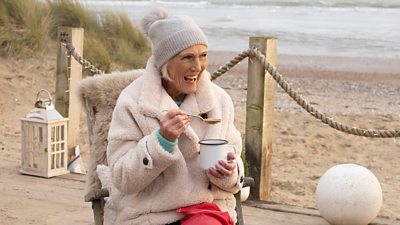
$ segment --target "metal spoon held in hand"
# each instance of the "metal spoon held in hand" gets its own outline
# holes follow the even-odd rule
[[[210,118],[203,118],[200,116],[197,115],[185,114],[189,117],[194,117],[199,119],[203,121],[204,123],[209,124],[216,124],[222,121],[220,120],[222,119]]]
[[[222,119],[210,118],[203,118],[200,116],[196,115],[186,114],[188,117],[192,117],[202,120],[204,123],[209,124],[216,124],[222,121],[220,120]],[[162,110],[163,113],[169,111],[167,110]]]

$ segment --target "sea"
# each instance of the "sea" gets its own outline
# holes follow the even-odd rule
[[[100,17],[102,10],[109,10],[126,13],[134,24],[138,25],[142,17],[157,6],[165,7],[171,14],[190,15],[204,31],[209,40],[209,50],[241,52],[249,48],[249,36],[263,36],[276,37],[278,41],[278,54],[293,55],[363,57],[391,59],[400,59],[400,0],[208,0],[204,1],[188,0],[142,0],[79,0],[84,6],[99,13]]]

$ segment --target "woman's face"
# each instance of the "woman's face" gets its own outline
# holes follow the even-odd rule
[[[189,94],[194,93],[197,89],[198,82],[201,74],[206,68],[208,64],[208,60],[207,55],[208,48],[203,45],[195,45],[184,50],[179,53],[169,60],[167,65],[167,69],[169,76],[171,79],[166,87],[167,91],[171,96],[174,100],[179,100],[179,98],[185,94]]]

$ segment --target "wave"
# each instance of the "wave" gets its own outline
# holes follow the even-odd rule
[[[199,7],[205,7],[211,5],[245,6],[249,7],[266,6],[291,7],[317,7],[340,8],[396,8],[394,9],[400,8],[400,1],[396,0],[228,0],[209,0],[205,1],[189,0],[121,0],[117,1],[107,0],[92,0],[88,1],[82,0],[80,1],[86,3],[91,3],[112,5],[116,4],[139,5],[149,5],[153,4],[174,5],[190,6]]]
[[[178,1],[158,0],[117,0],[119,1],[111,0],[77,0],[80,2],[86,5],[108,6],[113,6],[117,5],[118,6],[122,5],[125,6],[143,6],[164,5],[183,6],[198,7],[202,7],[202,8],[212,4],[211,2],[207,1],[184,1],[176,0]]]
[[[352,1],[358,2],[357,7],[340,8],[329,7],[327,2],[324,7],[315,7],[328,1],[328,0],[282,0],[278,2],[271,0],[247,0],[246,3],[251,2],[253,6],[244,5],[244,0],[230,0],[236,6],[226,5],[227,0],[202,0],[198,2],[194,0],[137,0],[133,1],[123,0],[79,0],[91,9],[99,12],[104,9],[110,9],[125,12],[134,23],[138,23],[150,8],[158,4],[168,4],[167,8],[174,13],[191,15],[204,31],[209,39],[210,49],[219,50],[243,50],[248,48],[247,40],[249,36],[274,36],[279,39],[280,51],[284,53],[307,52],[314,55],[324,54],[358,56],[376,55],[378,51],[381,58],[400,57],[400,46],[398,47],[399,34],[398,29],[400,24],[399,15],[400,7],[395,9],[379,8],[361,8],[360,4],[368,0],[330,0],[329,5],[342,4]],[[262,2],[271,2],[275,4],[296,3],[302,7],[264,6],[254,6],[255,1],[258,5]],[[390,0],[381,0],[381,4],[390,2]],[[368,1],[372,4],[373,0]]]

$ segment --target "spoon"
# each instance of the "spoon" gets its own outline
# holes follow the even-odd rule
[[[197,118],[203,121],[204,123],[209,124],[216,124],[222,121],[220,120],[222,119],[212,118],[203,118],[200,116],[196,115],[186,114],[188,117],[192,117]]]
[[[222,121],[220,120],[222,119],[210,118],[202,118],[201,116],[189,114],[185,114],[189,117],[193,117],[201,120],[205,123],[208,124],[216,124]],[[162,110],[162,112],[167,112],[167,110]]]

